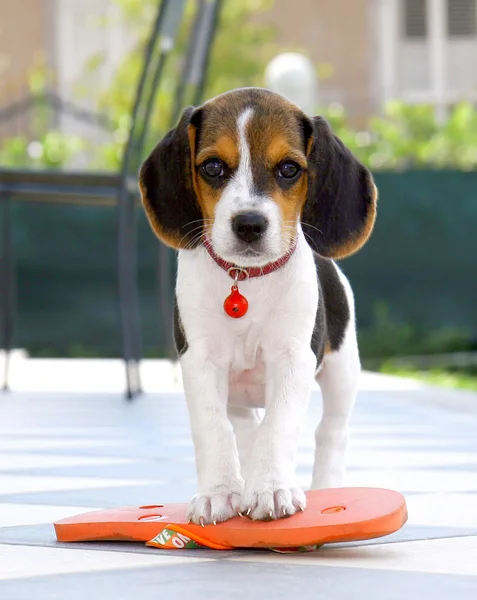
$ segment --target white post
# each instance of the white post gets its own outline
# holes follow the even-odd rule
[[[446,92],[446,61],[447,23],[446,4],[445,0],[427,0],[427,12],[429,16],[429,55],[430,81],[431,91],[435,106],[435,114],[437,121],[441,123],[445,120],[447,113],[447,108],[445,100]]]
[[[400,29],[399,8],[397,0],[378,0],[378,20],[379,41],[378,48],[379,74],[382,104],[399,96],[397,67],[398,61],[398,37],[400,33]]]
[[[304,112],[310,115],[314,114],[317,109],[318,97],[318,80],[313,63],[308,58],[301,54],[297,53],[283,53],[271,60],[266,69],[265,74],[265,80],[267,88],[282,95],[299,106]]]

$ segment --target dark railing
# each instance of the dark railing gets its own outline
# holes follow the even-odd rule
[[[20,119],[31,113],[37,112],[40,108],[45,108],[51,111],[56,118],[59,115],[69,115],[77,121],[88,123],[107,132],[112,132],[114,128],[114,124],[107,114],[92,111],[79,106],[72,102],[67,101],[62,98],[53,90],[45,90],[44,92],[38,93],[29,93],[19,100],[8,105],[0,109],[0,125],[5,124],[9,124],[16,119]]]
[[[3,388],[8,389],[9,355],[14,344],[15,298],[15,275],[12,238],[11,202],[19,199],[61,203],[101,205],[118,205],[118,230],[117,241],[118,263],[118,294],[122,339],[122,355],[125,362],[127,397],[131,398],[141,392],[139,369],[141,348],[137,278],[136,237],[136,224],[138,200],[137,174],[143,155],[149,123],[167,60],[175,46],[178,30],[184,16],[185,0],[162,0],[145,49],[142,73],[139,80],[132,112],[130,132],[119,173],[70,172],[60,171],[36,171],[16,169],[0,169],[0,191],[2,226],[0,277],[0,301],[1,319],[0,346],[5,352]],[[211,48],[223,0],[198,0],[183,68],[177,86],[173,111],[174,120],[182,107],[185,89],[191,86],[195,88],[194,99],[198,104],[203,93]],[[160,305],[163,310],[162,319],[169,320],[172,312],[169,286],[165,285],[166,278],[170,277],[170,251],[160,249],[158,270]]]

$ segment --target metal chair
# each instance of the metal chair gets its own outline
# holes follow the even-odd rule
[[[5,353],[2,389],[8,390],[9,358],[13,346],[16,305],[15,292],[15,275],[12,242],[11,201],[27,197],[43,202],[62,201],[95,203],[110,199],[118,205],[118,297],[121,317],[122,351],[126,374],[126,396],[130,399],[141,393],[139,366],[141,357],[136,248],[136,223],[138,200],[137,174],[143,155],[149,123],[166,62],[174,47],[179,27],[183,18],[186,0],[162,0],[144,52],[144,61],[133,107],[130,132],[119,173],[72,172],[58,171],[35,171],[20,169],[0,169],[0,195],[2,226],[0,273],[0,347]],[[177,87],[172,118],[176,119],[181,108],[187,86],[195,87],[194,102],[199,104],[204,88],[210,53],[223,0],[198,0],[184,63]],[[170,274],[167,268],[166,249],[160,249],[159,256],[160,303],[167,318],[171,313],[171,303],[165,283]]]

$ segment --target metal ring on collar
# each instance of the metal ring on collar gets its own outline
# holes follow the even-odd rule
[[[227,270],[227,274],[231,277],[233,277],[234,281],[237,282],[239,281],[239,276],[240,272],[245,274],[245,277],[241,280],[245,280],[249,278],[249,274],[247,270],[243,268],[237,267],[233,266],[235,267],[231,267]],[[232,275],[232,272],[236,272],[236,275]]]

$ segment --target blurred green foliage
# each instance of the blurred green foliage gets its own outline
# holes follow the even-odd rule
[[[374,317],[371,327],[358,329],[360,354],[365,359],[374,359],[379,360],[393,357],[417,355],[427,355],[477,350],[476,343],[470,338],[468,330],[452,327],[443,327],[435,329],[425,329],[409,323],[397,323],[391,319],[389,307],[383,302],[376,302],[374,306]]]
[[[395,100],[385,107],[382,115],[372,117],[365,131],[352,127],[342,106],[335,103],[316,110],[330,121],[335,132],[358,157],[373,170],[402,170],[425,167],[470,170],[477,168],[477,109],[469,102],[462,102],[451,108],[447,120],[441,124],[436,119],[432,105],[409,105]],[[143,59],[143,50],[157,7],[157,0],[115,0],[120,9],[118,18],[132,27],[137,41],[118,68],[108,88],[98,92],[95,99],[99,110],[106,113],[114,126],[110,142],[98,146],[49,128],[48,108],[39,103],[33,115],[33,136],[5,139],[0,148],[0,164],[10,166],[61,167],[74,160],[77,155],[87,153],[90,168],[118,170],[130,129],[131,107]],[[213,47],[205,95],[206,99],[236,87],[263,85],[263,75],[268,61],[280,50],[275,43],[275,31],[259,17],[272,8],[274,0],[225,0],[217,35]],[[169,58],[157,96],[148,135],[146,150],[170,128],[176,87],[197,4],[189,0],[186,5],[186,16],[181,25],[176,46]],[[100,53],[91,57],[85,66],[83,79],[77,86],[77,96],[94,94],[98,73],[104,62],[104,54]],[[45,66],[31,71],[30,88],[32,94],[40,95],[53,80]],[[186,89],[184,104],[191,104],[194,89]],[[321,73],[326,65],[317,65],[317,72]],[[97,26],[108,26],[107,20]]]
[[[273,0],[225,0],[216,37],[213,46],[204,97],[208,98],[237,87],[262,85],[265,67],[277,50],[274,43],[275,34],[271,27],[260,23],[258,16],[273,7]],[[125,18],[135,25],[138,43],[119,67],[108,90],[98,97],[99,110],[104,110],[117,125],[111,142],[98,149],[94,156],[95,167],[118,169],[128,136],[132,102],[143,59],[143,47],[148,35],[157,4],[156,0],[116,0],[121,7]],[[176,46],[168,60],[155,101],[155,107],[148,130],[147,147],[153,145],[170,127],[178,76],[181,70],[185,49],[190,37],[192,21],[195,16],[195,3],[189,1],[186,5],[186,15],[181,25]],[[185,89],[184,105],[192,103],[194,89]],[[93,61],[92,69],[98,69],[101,61]]]
[[[408,105],[400,101],[394,101],[386,104],[382,116],[371,117],[367,131],[357,131],[349,127],[345,113],[342,107],[338,105],[325,108],[322,112],[329,121],[335,132],[352,151],[367,165],[374,171],[382,169],[404,170],[418,168],[450,168],[462,170],[474,170],[477,166],[477,110],[470,102],[462,102],[451,108],[447,120],[441,124],[436,119],[433,105]]]
[[[398,365],[394,365],[391,361],[387,361],[379,368],[382,373],[420,380],[426,384],[442,387],[462,389],[466,390],[477,391],[477,370],[475,367],[463,368],[434,368],[426,370],[418,369],[410,363],[406,366]]]
[[[463,102],[454,107],[445,123],[440,124],[435,120],[433,107],[425,105],[410,106],[400,102],[393,102],[385,108],[383,115],[372,117],[368,129],[359,131],[349,125],[344,109],[340,106],[325,107],[319,112],[328,119],[334,131],[359,159],[373,171],[386,170],[404,170],[424,168],[439,169],[475,170],[477,166],[477,109],[469,103]],[[0,164],[6,166],[62,167],[87,149],[90,160],[89,168],[119,170],[125,144],[128,138],[130,123],[129,103],[112,88],[118,84],[114,83],[101,99],[104,111],[108,105],[116,126],[109,142],[94,148],[85,140],[52,129],[38,136],[32,142],[24,136],[3,139],[0,149]],[[168,94],[161,90],[149,134],[149,146],[158,140],[169,127],[172,91]],[[125,89],[130,89],[131,85],[125,85]],[[220,85],[214,80],[214,87]]]
[[[110,142],[96,147],[79,138],[51,129],[51,110],[40,98],[53,82],[52,75],[43,65],[33,69],[30,78],[30,92],[39,99],[32,114],[31,135],[4,139],[0,147],[0,165],[18,167],[60,168],[87,154],[90,168],[118,170],[131,123],[131,108],[143,59],[143,48],[155,15],[158,0],[115,0],[121,10],[119,18],[133,28],[137,41],[118,68],[107,89],[96,93],[98,110],[106,113],[114,126]],[[342,106],[335,103],[316,110],[328,119],[335,132],[356,155],[373,170],[405,170],[422,168],[472,170],[477,168],[477,109],[469,102],[462,102],[453,107],[444,123],[438,123],[432,105],[408,105],[397,100],[385,106],[382,114],[371,118],[365,131],[352,126]],[[205,93],[206,99],[239,86],[262,86],[266,64],[277,52],[287,50],[276,46],[274,29],[263,23],[260,17],[273,6],[273,0],[225,0],[219,28],[213,48]],[[447,328],[428,331],[407,323],[395,323],[390,319],[388,307],[383,303],[376,303],[372,327],[360,330],[360,347],[363,358],[388,357],[416,354],[431,354],[475,349],[466,331]],[[156,100],[148,135],[147,150],[171,125],[178,74],[181,70],[185,47],[189,39],[195,3],[188,1],[186,8],[186,17],[180,28],[177,45],[169,59]],[[85,67],[84,77],[77,87],[78,97],[94,94],[99,71],[106,57],[100,53],[90,57]],[[77,344],[69,350],[72,356],[85,356],[89,351]],[[332,65],[316,65],[321,78],[332,73]],[[184,104],[192,103],[194,89],[186,89]],[[99,26],[109,26],[106,20]]]
[[[157,10],[157,0],[115,0],[121,9],[120,19],[132,28],[137,41],[116,71],[108,89],[99,92],[96,96],[98,111],[106,113],[114,126],[110,141],[98,147],[56,131],[47,131],[51,111],[40,102],[32,113],[33,133],[29,138],[25,136],[3,140],[0,149],[0,164],[8,166],[62,167],[74,159],[76,155],[87,150],[90,168],[118,170],[122,159],[124,146],[128,139],[132,104],[143,60],[144,46]],[[218,31],[213,46],[205,97],[210,97],[233,88],[254,85],[261,85],[266,64],[277,51],[274,42],[274,32],[271,27],[260,22],[259,16],[273,6],[273,0],[225,0]],[[170,125],[178,74],[181,70],[185,47],[189,39],[196,3],[189,1],[186,5],[186,15],[181,26],[176,47],[169,57],[155,102],[155,107],[148,132],[148,147],[167,131]],[[95,78],[105,59],[104,54],[100,53],[91,57],[85,65],[84,76],[76,88],[78,98],[95,94]],[[35,69],[30,78],[30,92],[39,97],[51,81],[51,75],[44,67]],[[190,103],[194,90],[186,89],[185,102]],[[108,26],[109,22],[103,20],[98,26]]]
[[[52,73],[41,63],[32,67],[28,77],[28,84],[31,102],[29,127],[31,132],[29,137],[21,135],[3,139],[0,148],[0,165],[8,167],[53,168],[59,168],[66,164],[87,146],[86,141],[77,136],[69,135],[51,127],[51,108],[48,102],[47,89],[53,80]]]
[[[83,150],[87,145],[85,141],[76,136],[66,135],[59,131],[51,130],[43,134],[33,141],[29,141],[25,136],[18,136],[4,140],[0,149],[0,165],[10,167],[58,168],[68,163],[75,155]]]
[[[396,100],[385,107],[382,115],[372,117],[366,130],[358,130],[351,126],[342,105],[333,104],[317,110],[329,120],[335,132],[354,153],[373,170],[388,169],[401,170],[424,167],[470,170],[477,167],[477,110],[469,102],[461,102],[451,109],[447,120],[442,124],[435,119],[432,105],[408,105]],[[278,52],[273,28],[261,21],[260,16],[273,6],[273,0],[226,0],[213,49],[205,94],[206,99],[236,87],[263,85],[263,75],[267,62]],[[132,101],[143,60],[143,49],[157,6],[157,0],[115,0],[121,10],[120,18],[133,28],[137,42],[117,70],[107,90],[98,93],[96,98],[99,110],[107,113],[114,126],[110,141],[98,147],[87,147],[91,167],[118,170],[129,132]],[[33,115],[33,138],[17,137],[4,140],[0,149],[0,163],[7,166],[62,167],[86,149],[86,142],[57,131],[48,131],[47,107],[39,104]],[[195,3],[189,1],[186,6],[186,17],[182,22],[176,46],[168,61],[157,97],[149,131],[148,147],[170,127],[176,85],[195,12]],[[85,67],[84,79],[77,87],[78,95],[91,95],[96,87],[92,83],[104,60],[104,54],[91,56]],[[40,95],[51,80],[51,73],[38,68],[31,72],[30,87],[32,94]],[[190,103],[194,90],[186,90],[185,103]]]

